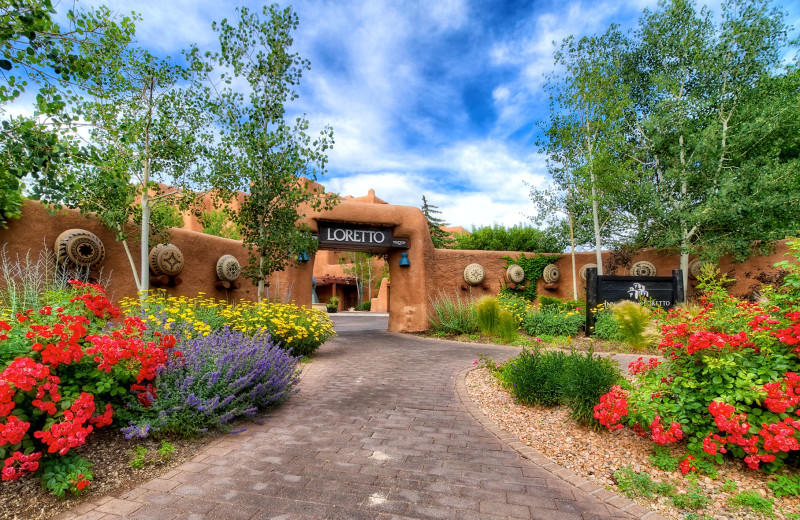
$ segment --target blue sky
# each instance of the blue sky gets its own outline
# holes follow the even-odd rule
[[[374,187],[378,196],[394,204],[420,206],[422,194],[442,211],[441,217],[452,225],[517,224],[533,212],[526,183],[540,186],[547,182],[545,159],[536,151],[537,121],[547,117],[547,97],[543,90],[544,74],[552,70],[552,43],[572,34],[578,36],[603,31],[612,23],[632,28],[645,8],[656,8],[655,0],[610,1],[490,0],[328,0],[279,2],[283,6],[291,4],[300,17],[300,26],[295,35],[295,50],[311,62],[311,70],[304,75],[297,100],[287,107],[290,116],[305,112],[314,130],[329,124],[334,128],[336,144],[329,156],[329,172],[322,180],[329,190],[358,197]],[[137,25],[137,41],[158,54],[175,56],[194,42],[202,49],[214,47],[218,41],[210,26],[213,20],[234,19],[236,4],[259,10],[263,3],[216,0],[109,0],[104,2],[80,1],[78,7],[104,4],[121,13],[138,12],[144,17]],[[787,22],[800,28],[800,0],[784,1],[778,4],[789,13]]]

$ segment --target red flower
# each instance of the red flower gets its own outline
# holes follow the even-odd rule
[[[666,432],[660,422],[661,418],[657,415],[650,425],[651,432],[654,443],[655,442],[662,445],[673,443],[682,438],[683,434],[679,423],[673,421]]]
[[[598,405],[593,408],[594,412],[593,416],[602,425],[611,430],[620,429],[624,427],[618,422],[628,414],[627,392],[618,385],[614,385],[610,392],[602,396]]]
[[[689,455],[679,463],[680,472],[685,475],[690,472],[695,472],[698,470],[697,466],[691,463],[697,459],[691,455]]]
[[[15,480],[23,476],[25,472],[32,472],[37,470],[39,465],[38,461],[41,457],[41,453],[37,452],[25,455],[17,451],[9,458],[5,460],[2,472],[2,480],[8,481]]]

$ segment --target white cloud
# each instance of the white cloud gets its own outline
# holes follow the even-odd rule
[[[369,189],[374,189],[378,197],[392,204],[419,206],[423,194],[442,211],[441,217],[452,225],[460,225],[465,227],[487,225],[495,222],[510,226],[526,220],[524,215],[533,212],[528,194],[530,185],[542,187],[546,182],[544,158],[540,154],[515,152],[502,143],[490,141],[457,142],[435,154],[420,156],[403,155],[406,168],[398,169],[391,168],[357,172],[350,170],[347,175],[333,174],[320,180],[329,190],[345,195],[362,196],[367,194]],[[449,178],[433,176],[428,171],[452,171]],[[401,161],[400,157],[383,159],[388,163]]]

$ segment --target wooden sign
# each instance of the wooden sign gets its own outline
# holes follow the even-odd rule
[[[586,335],[590,336],[594,326],[594,313],[590,312],[600,304],[609,304],[624,301],[644,302],[667,309],[685,301],[685,297],[683,289],[682,273],[681,269],[672,270],[672,276],[667,277],[659,276],[648,277],[630,276],[598,275],[597,268],[588,268],[586,272]]]
[[[319,231],[317,236],[320,248],[351,251],[385,252],[391,249],[408,249],[409,239],[393,237],[392,228],[386,227],[374,227],[342,222],[318,221],[318,227]]]

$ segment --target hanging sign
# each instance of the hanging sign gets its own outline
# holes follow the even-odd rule
[[[392,228],[384,227],[372,227],[349,223],[321,221],[317,224],[319,229],[318,238],[320,249],[332,249],[356,251],[383,252],[393,249],[408,249],[408,239],[393,237]]]

